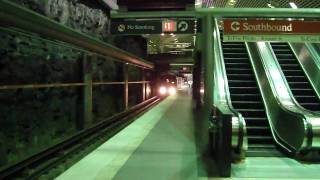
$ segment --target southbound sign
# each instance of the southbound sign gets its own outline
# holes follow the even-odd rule
[[[320,42],[320,22],[312,21],[302,21],[296,20],[292,21],[280,20],[232,20],[228,19],[223,21],[224,23],[224,30],[223,41],[245,41],[249,42],[266,41],[273,41],[296,42]]]
[[[195,19],[180,19],[152,20],[126,19],[116,19],[111,21],[111,28],[110,30],[111,34],[156,34],[167,33],[188,34],[193,34],[196,32],[195,28],[197,27],[196,24]]]

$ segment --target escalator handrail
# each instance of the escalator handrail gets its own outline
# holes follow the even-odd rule
[[[304,120],[306,134],[305,139],[306,143],[308,144],[307,147],[309,149],[316,148],[320,148],[320,112],[315,111],[311,111],[304,108],[296,101],[292,93],[290,87],[289,89],[289,93],[291,96],[293,101],[299,109],[298,108],[299,113],[303,114],[305,121]],[[279,68],[281,69],[281,68],[277,60],[277,58],[269,42],[268,45],[268,46],[272,53],[275,61]],[[281,70],[281,74],[285,81],[286,86],[289,87],[289,85],[284,75]],[[292,47],[293,46],[290,46],[291,50],[293,50]],[[297,58],[296,54],[294,54],[296,58]],[[289,109],[292,110],[294,109]]]
[[[283,109],[279,106],[280,102],[279,101],[276,97],[275,92],[276,91],[272,83],[272,77],[268,71],[269,69],[273,69],[273,67],[268,67],[264,61],[263,62],[263,57],[261,52],[259,52],[258,47],[258,45],[254,43],[246,43],[247,49],[248,49],[249,59],[252,65],[254,73],[256,77],[258,86],[261,93],[263,102],[265,107],[265,110],[270,127],[273,139],[274,139],[276,144],[282,148],[282,149],[291,154],[295,154],[297,150],[298,149],[293,146],[289,144],[291,143],[286,143],[284,139],[283,141],[280,135],[279,137],[278,134],[275,130],[273,121],[276,121],[278,118],[278,114],[273,112],[274,110],[279,111]],[[272,107],[273,105],[277,106],[273,108]],[[263,55],[267,56],[266,54]]]
[[[261,42],[256,43],[257,49],[266,77],[271,89],[272,96],[268,95],[272,98],[263,98],[266,105],[266,110],[269,121],[272,128],[271,129],[277,143],[281,146],[288,150],[290,150],[294,153],[303,151],[304,150],[309,150],[313,147],[312,144],[313,133],[312,130],[312,125],[311,121],[316,121],[317,117],[313,112],[307,111],[298,104],[293,97],[291,91],[274,53],[269,43]],[[277,101],[272,105],[277,106],[277,111],[269,107],[272,100]],[[284,122],[290,122],[291,126],[288,128],[283,127],[289,124]],[[266,88],[260,87],[261,92],[266,91]],[[290,136],[291,133],[297,133],[293,134],[298,138],[291,139],[295,136]],[[254,60],[259,61],[256,59],[250,58],[253,64],[258,62],[253,62]],[[294,128],[298,132],[291,132]],[[254,69],[257,69],[256,65]],[[263,82],[259,82],[260,84]]]
[[[246,134],[246,125],[243,116],[233,108],[231,101],[228,84],[225,66],[220,37],[219,28],[218,24],[217,19],[215,19],[214,38],[214,91],[215,89],[214,98],[214,103],[216,107],[218,107],[221,112],[228,114],[232,114],[233,118],[232,119],[232,147],[236,149],[237,152],[240,152],[240,158],[244,158],[245,151],[246,151],[248,146],[248,142]]]

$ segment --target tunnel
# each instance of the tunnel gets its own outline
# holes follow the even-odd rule
[[[0,179],[106,180],[111,179],[154,180],[267,179],[320,179],[320,20],[320,3],[316,0],[175,0],[150,1],[136,0],[0,0]]]

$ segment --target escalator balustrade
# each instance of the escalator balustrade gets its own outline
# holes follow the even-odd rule
[[[247,156],[281,156],[281,154],[277,151],[271,132],[269,124],[264,107],[261,95],[255,77],[254,73],[252,69],[247,51],[244,43],[232,42],[222,42],[222,46],[229,88],[232,104],[235,109],[240,113],[241,113],[245,120],[247,128],[248,143],[248,147]]]
[[[303,70],[291,49],[288,43],[271,43],[272,48],[277,58],[281,68],[285,76],[294,97],[300,105],[306,109],[313,111],[320,111],[320,102],[308,79],[305,74]]]

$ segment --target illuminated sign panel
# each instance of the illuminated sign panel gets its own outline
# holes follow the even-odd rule
[[[176,27],[176,22],[174,21],[163,21],[162,24],[162,32],[176,32],[177,28]]]
[[[224,21],[224,28],[223,41],[245,41],[249,42],[264,41],[274,41],[297,42],[320,42],[320,22],[312,21],[302,21],[296,20],[292,21],[280,20],[232,20],[228,19]]]
[[[186,34],[193,34],[197,32],[197,33],[201,31],[200,24],[199,20],[192,18],[174,18],[170,19],[134,19],[112,19],[111,22],[110,33],[113,34],[158,34],[165,33]]]

